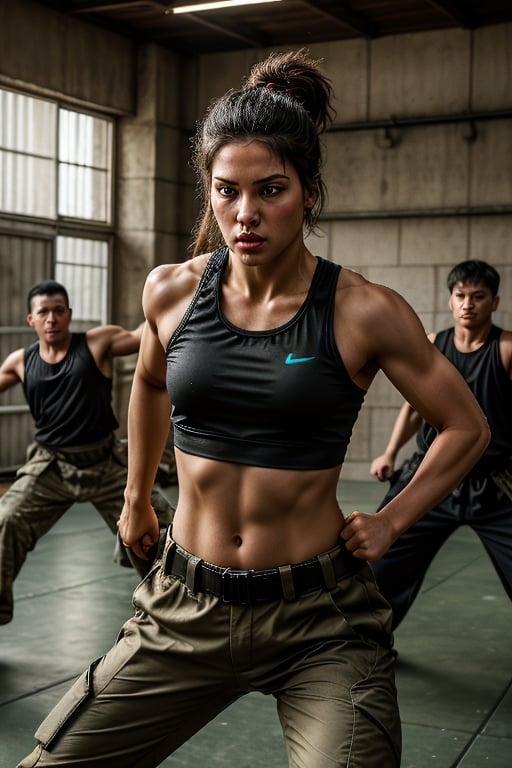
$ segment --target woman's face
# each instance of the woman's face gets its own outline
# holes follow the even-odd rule
[[[303,242],[303,223],[304,209],[313,205],[316,199],[316,192],[304,190],[294,166],[285,162],[266,145],[258,140],[241,140],[226,145],[218,151],[212,164],[211,187],[211,205],[223,237],[231,252],[247,265],[262,265],[274,260]]]

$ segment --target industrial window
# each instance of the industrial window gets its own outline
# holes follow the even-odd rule
[[[44,266],[44,277],[54,277],[64,283],[73,300],[75,323],[104,323],[108,320],[109,296],[108,286],[112,215],[113,143],[113,120],[63,106],[55,100],[40,98],[0,88],[0,211],[2,222],[28,217],[33,223],[42,220],[54,231],[52,274],[48,274],[48,264]]]
[[[0,89],[0,210],[4,212],[43,218],[71,218],[106,224],[111,224],[112,147],[113,125],[111,120],[65,108],[52,101]]]

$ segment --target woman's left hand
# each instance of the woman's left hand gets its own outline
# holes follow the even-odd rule
[[[396,538],[388,518],[384,515],[367,513],[359,511],[353,511],[346,519],[345,524],[340,534],[340,538],[344,540],[347,548],[355,557],[372,562],[381,558],[389,548]]]

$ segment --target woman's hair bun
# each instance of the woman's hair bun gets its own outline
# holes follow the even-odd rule
[[[333,90],[330,81],[320,70],[321,61],[311,58],[306,48],[295,51],[279,52],[273,52],[264,60],[254,65],[242,84],[243,88],[265,87],[271,90],[285,92],[300,101],[310,115],[318,130],[322,132],[333,119],[335,114],[331,104]]]

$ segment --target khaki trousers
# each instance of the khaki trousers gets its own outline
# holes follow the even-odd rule
[[[400,726],[390,645],[390,607],[376,589],[370,567],[340,581],[332,591],[315,591],[295,600],[280,600],[252,605],[227,604],[209,594],[193,593],[175,576],[166,576],[159,560],[134,592],[135,615],[125,623],[114,647],[85,672],[35,732],[40,743],[33,753],[20,763],[18,768],[57,766],[69,768],[154,768],[225,708],[245,693],[257,691],[274,696],[286,743],[290,768],[397,768],[400,764]],[[254,733],[255,750],[259,739],[266,735]]]

